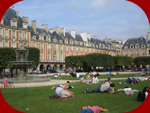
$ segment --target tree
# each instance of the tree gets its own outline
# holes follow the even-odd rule
[[[8,67],[9,61],[15,61],[16,60],[15,55],[15,48],[0,48],[0,75],[2,71],[3,70],[3,68],[5,73],[5,68]]]

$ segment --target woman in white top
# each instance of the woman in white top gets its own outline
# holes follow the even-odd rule
[[[94,77],[92,79],[92,83],[94,84],[99,83],[98,76],[97,78],[95,74]]]

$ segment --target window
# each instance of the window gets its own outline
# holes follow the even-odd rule
[[[81,54],[82,52],[82,46],[81,48]]]
[[[28,33],[24,32],[24,39],[27,40],[27,34]]]
[[[22,39],[22,32],[20,30],[19,35],[19,39]]]
[[[95,53],[95,49],[93,49],[94,54]]]
[[[87,53],[87,48],[85,48],[85,53]]]
[[[43,43],[41,43],[41,49],[43,49]]]
[[[50,53],[48,53],[48,61],[50,61]]]
[[[136,55],[139,56],[139,51],[136,51]]]
[[[12,43],[12,47],[15,48],[16,46],[14,40]]]
[[[131,55],[133,58],[133,52],[131,50]]]
[[[66,46],[66,52],[68,52],[68,46]]]
[[[3,47],[3,42],[4,41],[0,40],[0,47]]]
[[[5,29],[5,37],[8,38],[8,29]]]
[[[43,40],[43,38],[44,37],[40,36],[40,40]]]
[[[16,26],[16,22],[14,21],[12,21],[12,26]]]
[[[36,42],[33,42],[33,47],[36,47]]]
[[[56,44],[54,44],[54,49],[56,52]]]
[[[146,46],[143,44],[142,43],[141,48],[144,48]]]
[[[5,41],[5,47],[8,47],[8,41]]]
[[[145,51],[143,49],[142,54],[143,55],[145,55]]]
[[[24,24],[24,28],[27,28],[27,24]]]
[[[15,30],[12,30],[12,38],[15,39]]]
[[[132,46],[131,44],[130,48],[134,48],[133,44]]]
[[[76,47],[76,52],[78,52],[78,47]]]
[[[73,52],[73,46],[71,46],[71,52]]]
[[[50,43],[48,43],[48,50],[50,50]]]
[[[136,48],[139,48],[139,45],[136,45]]]
[[[127,56],[127,52],[125,52],[125,56]]]
[[[41,61],[43,61],[43,51],[41,54]]]
[[[54,53],[54,61],[56,61],[56,53]]]
[[[89,48],[89,52],[91,53],[91,48]]]
[[[0,37],[2,37],[2,28],[0,28]]]
[[[62,45],[60,45],[60,51],[62,51]]]
[[[60,57],[60,61],[63,61],[63,55],[61,53]]]

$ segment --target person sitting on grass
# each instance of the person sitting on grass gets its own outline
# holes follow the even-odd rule
[[[88,109],[81,109],[83,110],[79,113],[100,113],[100,111],[108,111],[108,109],[104,109],[104,106],[103,108],[100,104],[100,106],[92,106]]]
[[[92,84],[96,84],[99,83],[98,76],[97,78],[95,74],[94,77],[92,79]]]
[[[62,98],[71,97],[75,98],[74,97],[74,96],[73,92],[67,90],[62,88],[63,87],[59,87],[55,88],[57,89],[53,88],[55,91],[56,95]]]
[[[86,83],[85,78],[82,74],[82,78],[81,76],[79,83],[85,84]]]
[[[87,90],[82,92],[84,93],[88,93],[99,92],[107,92],[108,91],[110,93],[114,93],[114,90],[115,84],[113,83],[110,84],[109,82],[105,82],[104,84],[100,85],[95,89],[85,89]]]
[[[123,84],[131,84],[140,83],[143,82],[139,80],[141,79],[137,79],[133,77],[132,79],[128,77],[125,83]]]
[[[90,74],[91,73],[88,73],[86,79],[88,79],[92,78]]]

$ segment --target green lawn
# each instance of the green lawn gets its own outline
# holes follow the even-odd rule
[[[117,93],[119,94],[98,93],[87,93],[85,94],[81,92],[87,88],[92,89],[97,87],[99,85],[97,84],[87,84],[71,83],[71,85],[75,87],[74,89],[70,89],[70,91],[73,91],[75,96],[75,100],[70,100],[60,101],[57,99],[49,99],[49,96],[55,95],[55,94],[54,90],[50,90],[51,86],[28,88],[5,88],[7,89],[2,88],[1,91],[3,95],[3,96],[8,103],[10,105],[14,108],[20,111],[30,113],[79,113],[81,112],[81,108],[82,106],[95,105],[101,105],[109,110],[109,111],[105,113],[120,113],[129,111],[134,109],[140,105],[141,103],[136,100],[137,96],[137,91],[133,97],[127,96],[122,92]],[[150,81],[149,80],[143,82],[139,84],[129,85],[131,84],[124,85],[118,85],[117,83],[121,81],[113,81],[116,85],[115,89],[122,88],[123,88],[127,86],[133,88],[131,89],[136,89],[142,91],[143,87],[148,86],[150,85]],[[25,108],[29,108],[28,112]]]

